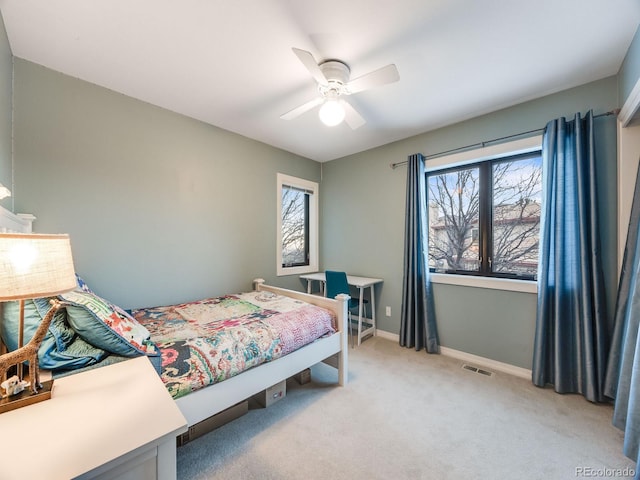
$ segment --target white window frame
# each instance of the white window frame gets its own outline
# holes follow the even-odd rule
[[[532,152],[542,148],[542,134],[530,137],[488,146],[427,160],[424,165],[427,172],[446,168],[466,165],[483,161]],[[530,293],[537,293],[537,282],[533,280],[519,280],[466,275],[458,275],[432,272],[430,276],[431,282],[436,283],[503,290]]]
[[[277,221],[276,258],[277,276],[296,275],[307,273],[317,272],[319,268],[318,254],[319,222],[319,187],[318,183],[281,173],[277,173]],[[282,193],[283,185],[285,185],[307,190],[312,192],[309,197],[309,265],[286,267],[282,266]]]

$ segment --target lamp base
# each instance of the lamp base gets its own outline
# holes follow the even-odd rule
[[[50,380],[41,382],[42,388],[35,394],[31,392],[30,388],[27,388],[18,394],[9,397],[3,396],[0,400],[0,414],[6,412],[43,401],[51,398],[54,380]]]

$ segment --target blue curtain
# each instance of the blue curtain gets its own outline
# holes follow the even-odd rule
[[[403,290],[401,318],[400,345],[418,350],[425,348],[428,353],[435,353],[439,352],[439,347],[432,290],[429,279],[428,256],[428,223],[426,197],[426,183],[424,158],[420,153],[408,157],[407,173],[406,206],[404,260]]]
[[[640,268],[640,169],[637,176],[619,284],[615,316],[615,324],[605,383],[605,395],[615,399],[613,424],[625,432],[624,441],[624,453],[635,461],[639,461],[640,427],[640,350],[639,346],[640,302],[640,280],[638,276]]]
[[[597,215],[596,166],[593,124],[593,115],[590,111],[583,120],[578,113],[571,122],[562,118],[548,122],[543,135],[543,208],[541,216],[540,255],[538,274],[538,298],[532,378],[534,384],[542,387],[550,383],[558,393],[580,393],[593,402],[605,401],[603,390],[609,346],[608,324]]]

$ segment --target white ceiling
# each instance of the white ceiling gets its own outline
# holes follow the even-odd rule
[[[15,56],[318,161],[338,158],[617,73],[640,21],[639,0],[171,0],[0,0],[0,6],[12,50]],[[320,123],[315,109],[294,120],[281,120],[280,115],[316,96],[316,84],[290,48],[307,49],[318,61],[333,58],[349,64],[353,78],[394,62],[398,69],[401,81],[347,97],[368,122],[355,131],[344,124],[330,128]]]

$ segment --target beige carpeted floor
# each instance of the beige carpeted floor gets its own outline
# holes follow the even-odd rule
[[[303,386],[289,380],[286,398],[265,409],[252,409],[244,416],[178,449],[178,479],[279,479],[532,479],[623,478],[636,465],[622,454],[622,433],[611,425],[612,406],[592,404],[579,395],[563,395],[533,386],[530,381],[499,373],[489,377],[462,369],[460,361],[440,355],[431,355],[400,347],[394,342],[377,337],[350,351],[350,384],[343,388],[335,386],[337,375],[331,367],[321,364],[312,368],[312,382]]]

